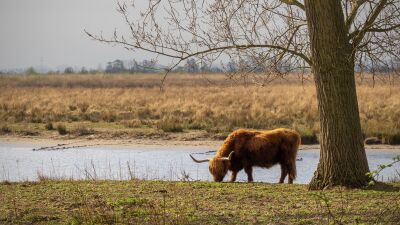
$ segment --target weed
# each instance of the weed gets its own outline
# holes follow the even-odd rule
[[[310,128],[304,125],[302,125],[294,124],[293,127],[294,125],[293,129],[294,129],[301,134],[301,143],[304,144],[316,144],[318,143],[318,139],[316,133]]]
[[[94,130],[90,128],[90,129],[83,125],[79,125],[78,127],[73,130],[73,133],[79,136],[84,136],[94,134],[95,132]]]
[[[343,225],[343,218],[346,212],[345,204],[348,204],[343,201],[343,191],[341,188],[339,192],[340,194],[340,207],[339,205],[340,210],[337,214],[333,212],[332,200],[323,192],[313,193],[310,194],[315,197],[316,197],[316,201],[319,206],[320,209],[325,209],[325,213],[327,216],[326,220],[326,224],[332,224]],[[321,218],[324,218],[323,214]],[[323,223],[323,221],[320,222]]]
[[[183,128],[181,124],[176,120],[172,119],[163,119],[165,120],[161,120],[158,124],[157,127],[165,132],[183,132]]]
[[[25,130],[21,130],[17,132],[19,134],[25,136],[38,136],[40,133],[37,131],[36,130],[24,129]]]
[[[133,170],[132,169],[129,161],[127,161],[127,168],[129,176],[129,179],[132,180],[136,179],[135,170],[135,163],[134,161]]]
[[[81,112],[84,113],[87,111],[90,105],[88,103],[84,102],[83,103],[79,103],[78,106],[79,107]]]
[[[11,128],[6,125],[3,125],[0,130],[0,133],[7,134],[12,132]]]
[[[56,128],[59,134],[62,135],[66,135],[68,133],[67,129],[65,125],[61,123],[59,123]]]
[[[369,180],[369,185],[371,186],[376,184],[376,180],[381,172],[385,169],[391,167],[395,164],[400,162],[400,155],[396,155],[398,156],[394,157],[392,162],[388,164],[382,164],[378,165],[378,168],[374,170],[372,170],[365,175],[368,176]],[[397,173],[399,172],[397,171],[396,171]]]
[[[75,111],[77,108],[77,106],[73,105],[69,105],[68,107],[70,111]]]
[[[397,131],[399,132],[389,134],[387,138],[386,137],[387,143],[387,144],[396,145],[400,144],[400,131]]]
[[[120,122],[124,127],[131,128],[137,128],[142,126],[143,125],[141,120],[135,119],[131,120],[124,120]]]
[[[54,130],[54,127],[52,122],[48,122],[47,124],[46,122],[45,129],[48,130]]]
[[[43,173],[44,172],[38,171],[37,172],[37,180],[40,182],[44,182],[53,181],[62,180],[62,178],[48,176]]]
[[[130,207],[137,206],[141,206],[149,202],[148,201],[148,200],[144,198],[140,198],[130,197],[128,198],[120,199],[114,202],[110,203],[111,206],[119,208]]]
[[[2,181],[0,183],[2,185],[11,185],[12,183],[10,181],[6,180]]]

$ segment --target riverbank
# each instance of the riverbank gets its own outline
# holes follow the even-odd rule
[[[128,138],[120,139],[116,138],[112,139],[99,139],[92,136],[76,138],[69,138],[65,137],[61,138],[43,137],[15,136],[0,136],[0,144],[15,144],[28,145],[37,148],[37,147],[64,146],[106,146],[123,147],[158,146],[205,146],[213,148],[217,148],[224,142],[221,140],[204,139],[200,140],[189,140],[180,138],[172,139],[162,139],[140,138],[134,138],[130,139]]]
[[[177,182],[133,180],[129,181],[46,181],[31,183],[0,183],[0,224],[52,224],[56,223],[67,224],[219,224],[327,224],[334,221],[344,224],[396,224],[400,219],[400,183],[382,184],[372,188],[348,190],[341,188],[322,191],[308,191],[306,185],[269,184],[265,183],[225,183],[203,182]]]
[[[195,146],[193,147],[204,146],[216,150],[223,144],[223,140],[202,139],[200,140],[190,140],[181,138],[171,139],[152,139],[148,138],[134,139],[97,139],[92,136],[89,136],[85,138],[62,138],[19,136],[0,136],[0,144],[17,144],[33,146],[35,148],[58,146],[72,147],[75,146],[102,146],[125,147],[155,146],[173,147],[174,146]],[[378,144],[376,145],[365,145],[365,150],[391,150],[400,151],[400,145],[392,145]],[[319,144],[309,144],[305,145],[301,145],[299,150],[314,150],[320,148]]]

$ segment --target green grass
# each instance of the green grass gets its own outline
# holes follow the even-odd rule
[[[336,221],[345,224],[396,224],[400,219],[400,183],[386,184],[375,188],[348,190],[338,188],[321,192],[308,191],[306,185],[298,185],[253,183],[174,182],[133,180],[131,181],[50,181],[34,183],[4,183],[0,185],[0,224],[25,224],[29,223],[52,224],[56,223],[67,224],[327,224]]]

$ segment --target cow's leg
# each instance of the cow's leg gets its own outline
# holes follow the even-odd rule
[[[236,180],[237,175],[238,171],[232,171],[231,178],[230,177],[230,182],[235,182]]]
[[[284,183],[284,181],[289,171],[288,170],[286,165],[282,164],[280,164],[281,168],[281,176],[279,182],[280,183]]]
[[[248,166],[244,168],[246,173],[248,177],[248,182],[253,182],[252,169],[252,167],[250,166]]]
[[[289,184],[292,184],[294,179],[296,178],[296,164],[294,163],[290,164],[287,167],[289,176],[288,181]]]

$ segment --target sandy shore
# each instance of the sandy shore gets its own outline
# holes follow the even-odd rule
[[[57,139],[37,137],[27,137],[5,136],[0,136],[0,144],[16,144],[31,145],[37,147],[42,147],[62,145],[71,146],[116,146],[114,147],[123,146],[205,146],[217,149],[223,142],[221,139],[220,141],[214,140],[165,140],[143,139],[132,139],[128,140],[124,139],[112,139],[108,140],[104,139],[94,139],[90,137],[78,139]],[[383,150],[398,150],[400,153],[400,145],[366,145],[366,149]],[[299,150],[306,150],[319,149],[319,145],[301,145]]]
[[[129,140],[123,139],[114,139],[110,140],[102,139],[91,139],[90,137],[86,138],[78,139],[57,139],[34,137],[26,137],[4,136],[0,136],[0,144],[20,144],[36,146],[53,146],[61,144],[76,145],[105,146],[109,145],[116,146],[204,146],[217,147],[221,145],[224,141],[206,140],[165,140],[143,139],[133,139]]]

